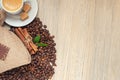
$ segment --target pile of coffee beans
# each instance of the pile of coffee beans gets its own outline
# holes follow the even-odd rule
[[[45,25],[43,25],[39,18],[35,18],[33,22],[26,26],[25,26],[27,29],[29,33],[33,38],[38,35],[42,36],[41,37],[41,42],[48,44],[48,46],[44,47],[39,47],[37,53],[33,55],[31,55],[32,59],[31,63],[27,65],[19,67],[3,73],[1,74],[0,75],[0,80],[46,80],[51,79],[54,73],[55,73],[54,70],[54,66],[56,66],[55,62],[56,60],[56,50],[55,46],[56,44],[53,39],[54,37],[53,35],[52,37],[47,29],[46,30],[47,26]]]

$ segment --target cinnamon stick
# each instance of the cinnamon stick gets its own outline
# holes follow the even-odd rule
[[[32,47],[35,52],[39,51],[38,50],[36,45],[32,45],[35,43],[31,42],[29,43],[31,47]]]
[[[31,54],[35,54],[38,50],[36,45],[32,42],[32,38],[29,34],[26,28],[24,29],[20,28],[17,28],[16,27],[15,32],[22,41],[27,48]]]
[[[22,41],[23,43],[25,40],[25,39],[23,35],[21,35],[21,34],[17,28],[15,28],[15,32],[17,35]]]
[[[25,39],[23,35],[21,35],[21,34],[17,28],[16,27],[15,32],[17,35],[22,41],[29,51],[30,51],[33,49],[29,46],[28,45],[25,41]]]
[[[28,33],[28,32],[26,28],[23,29],[24,34],[25,34],[29,37],[27,37],[29,41],[30,39],[30,43],[29,43],[31,47],[32,47],[35,52],[39,51],[38,50],[37,48],[39,48],[32,42],[32,38]]]

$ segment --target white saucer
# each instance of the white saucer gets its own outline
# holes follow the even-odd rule
[[[8,25],[16,27],[22,27],[28,24],[33,21],[37,14],[38,10],[38,4],[37,0],[30,0],[30,2],[29,2],[31,6],[31,9],[28,14],[29,16],[29,18],[27,20],[23,21],[20,20],[19,15],[15,15],[7,14],[6,20],[5,21]]]

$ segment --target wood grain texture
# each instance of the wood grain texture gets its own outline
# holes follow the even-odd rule
[[[55,35],[55,40],[57,44],[56,49],[57,47],[57,66],[55,69],[55,74],[53,78],[53,80],[120,80],[120,28],[120,0],[38,0],[39,4],[39,12],[38,16],[40,17],[44,24],[45,24],[49,27],[48,28],[53,35]]]

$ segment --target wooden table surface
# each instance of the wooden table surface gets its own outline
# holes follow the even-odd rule
[[[120,0],[38,0],[39,4],[39,13],[38,15],[43,22],[45,24],[49,27],[48,28],[53,35],[55,35],[55,40],[57,44],[56,49],[57,47],[57,66],[55,69],[55,74],[53,78],[53,80],[120,80],[120,28]]]

